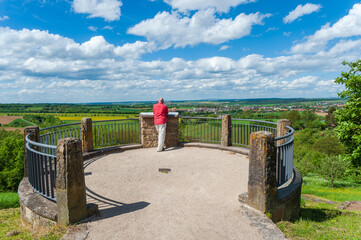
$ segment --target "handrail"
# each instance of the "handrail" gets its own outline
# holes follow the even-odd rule
[[[119,121],[134,120],[139,120],[139,118],[130,118],[128,119],[117,119],[107,120],[93,121],[91,122],[93,123],[108,122]]]
[[[54,126],[44,128],[40,129],[40,131],[49,130],[50,129],[62,127],[74,125],[80,125],[80,123],[69,123],[71,124],[66,124]]]
[[[27,134],[25,138],[26,141],[31,144],[39,147],[49,148],[54,149],[56,150],[57,146],[50,145],[37,142],[30,140],[29,137],[30,134]]]

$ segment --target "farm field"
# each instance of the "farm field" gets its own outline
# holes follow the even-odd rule
[[[0,115],[0,124],[3,125],[8,124],[15,120],[20,118],[21,119],[24,117],[20,116],[10,116]]]

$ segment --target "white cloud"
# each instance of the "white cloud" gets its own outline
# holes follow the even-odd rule
[[[91,26],[89,26],[88,29],[95,32],[97,29],[97,27]]]
[[[305,15],[311,14],[311,13],[319,11],[319,10],[322,6],[319,4],[314,4],[308,3],[304,5],[299,5],[285,17],[283,18],[283,22],[286,23],[290,23],[296,20],[296,19]]]
[[[83,43],[77,43],[71,39],[37,30],[16,30],[0,27],[0,102],[7,102],[11,101],[20,102],[81,102],[135,100],[151,100],[160,93],[168,99],[185,99],[206,98],[210,95],[222,98],[251,98],[268,96],[287,97],[312,97],[316,95],[322,97],[335,96],[340,88],[329,80],[338,75],[343,68],[340,61],[344,60],[351,61],[359,58],[361,50],[361,40],[336,43],[330,50],[308,55],[298,54],[269,58],[261,55],[253,54],[234,60],[226,57],[216,57],[204,58],[191,61],[179,58],[174,58],[168,61],[155,60],[151,61],[145,61],[138,58],[143,54],[157,50],[155,43],[139,41],[118,46],[108,43],[103,36],[96,36]]]
[[[73,10],[77,13],[89,14],[88,18],[93,18],[98,17],[103,18],[108,21],[110,21],[119,20],[119,19],[121,15],[120,7],[122,6],[122,2],[119,0],[74,0],[72,4]]]
[[[103,29],[112,30],[114,28],[110,26],[106,26],[104,27],[103,28]]]
[[[255,2],[255,0],[165,0],[163,1],[170,5],[173,9],[177,9],[182,12],[185,12],[191,10],[198,10],[210,8],[215,8],[217,11],[222,12],[228,12],[231,7],[234,7],[243,4],[251,2]]]
[[[222,46],[221,46],[219,50],[222,51],[227,49],[231,47],[228,45],[224,45]]]
[[[348,14],[340,19],[334,24],[332,26],[329,24],[324,25],[321,29],[317,31],[312,35],[307,37],[306,41],[303,42],[296,45],[291,48],[291,52],[296,53],[305,53],[316,52],[326,47],[328,42],[331,40],[339,38],[344,38],[356,36],[361,36],[361,29],[360,25],[361,21],[361,4],[355,4]]]
[[[0,17],[0,21],[4,21],[9,19],[9,17],[7,16],[2,16],[4,17]]]
[[[176,12],[169,13],[167,12],[158,13],[154,18],[145,20],[130,28],[127,33],[146,37],[149,42],[154,41],[161,45],[163,48],[167,48],[173,45],[176,47],[184,47],[188,45],[193,46],[200,43],[220,44],[231,40],[241,38],[250,34],[253,25],[263,25],[263,19],[270,16],[269,14],[263,14],[257,13],[247,15],[243,13],[239,14],[235,19],[220,19],[216,18],[213,8],[196,12],[192,17],[183,16]]]

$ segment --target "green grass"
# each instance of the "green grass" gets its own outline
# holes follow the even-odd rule
[[[0,193],[0,209],[4,209],[11,208],[19,207],[19,198],[17,193],[15,192],[8,192],[6,193]]]
[[[337,210],[337,204],[330,204],[323,202],[316,203],[312,201],[301,198],[301,207],[300,218],[294,222],[282,221],[276,224],[285,234],[290,239],[348,239],[361,239],[361,211],[357,211]],[[353,182],[349,180],[340,181],[336,181],[335,188],[331,188],[331,184],[327,181],[315,175],[305,176],[302,188],[302,194],[310,194],[320,198],[324,198],[330,200],[340,203],[346,201],[361,201],[361,184]]]
[[[315,176],[307,176],[303,177],[302,194],[310,194],[329,199],[330,200],[339,202],[348,201],[361,201],[361,183],[356,183],[349,180],[335,180],[335,186],[332,190],[331,186],[331,182],[327,181],[320,177]]]
[[[290,239],[321,239],[343,239],[348,240],[361,238],[361,212],[341,210],[336,210],[336,205],[332,205],[324,203],[316,203],[305,200],[305,206],[301,208],[301,216],[299,220],[292,222],[280,221],[277,225],[285,234]]]
[[[67,230],[67,228],[63,226],[58,225],[53,227],[48,231],[42,232],[33,232],[22,225],[20,218],[20,208],[12,208],[10,209],[6,209],[0,210],[0,239],[24,239],[29,240],[33,239],[54,240],[60,239],[64,235]]]
[[[20,119],[16,119],[10,123],[9,123],[3,126],[6,127],[20,127],[24,128],[29,126],[33,126],[31,124],[19,118]]]

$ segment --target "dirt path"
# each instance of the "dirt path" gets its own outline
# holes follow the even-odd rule
[[[132,150],[121,153],[113,154],[94,160],[85,163],[85,170],[88,200],[99,205],[100,216],[93,217],[85,224],[88,230],[88,239],[205,239],[209,240],[216,239],[265,239],[257,228],[242,210],[237,199],[239,194],[247,191],[248,173],[248,160],[246,156],[218,150],[194,148],[181,148],[158,153],[153,149],[146,149]],[[159,168],[169,168],[171,172],[165,173],[159,172]],[[282,239],[269,236],[267,239]]]

